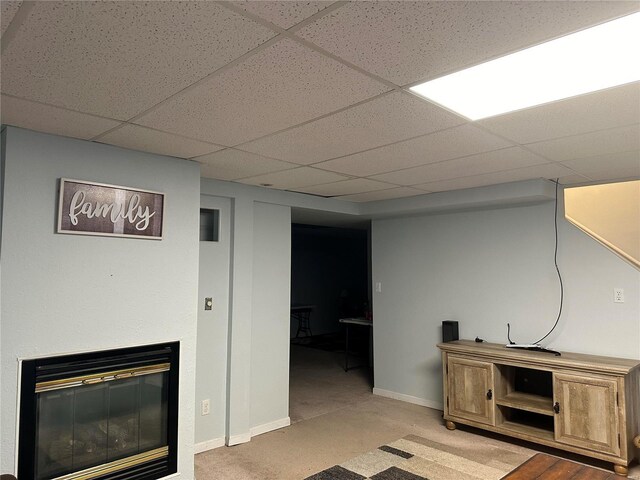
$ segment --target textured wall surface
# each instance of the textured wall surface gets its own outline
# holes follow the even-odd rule
[[[16,453],[16,426],[19,360],[24,359],[178,340],[181,344],[179,419],[179,478],[193,480],[193,463],[196,306],[198,267],[199,168],[195,163],[8,127],[7,131],[1,284],[2,298],[1,364],[2,368],[1,401],[1,472],[13,472]],[[151,240],[56,234],[57,186],[60,177],[135,187],[166,193],[164,240]]]
[[[373,282],[382,282],[382,292],[374,293],[374,340],[376,388],[414,397],[434,406],[442,405],[441,359],[436,345],[441,339],[441,322],[447,319],[460,321],[460,338],[473,339],[478,336],[490,342],[507,343],[507,322],[512,325],[512,340],[522,343],[538,341],[552,326],[558,313],[559,285],[553,261],[554,247],[553,202],[523,207],[374,221],[372,228],[373,256]],[[640,358],[640,272],[564,220],[560,205],[558,263],[563,276],[565,293],[563,313],[557,329],[543,343],[556,349],[621,357]],[[625,288],[626,303],[613,303],[613,288]]]

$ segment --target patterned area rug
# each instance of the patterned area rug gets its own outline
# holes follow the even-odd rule
[[[499,480],[516,466],[526,461],[531,456],[509,450],[483,445],[476,449],[460,449],[455,446],[444,444],[413,435],[404,438],[380,447],[376,450],[364,454],[311,476],[304,480],[480,480]]]

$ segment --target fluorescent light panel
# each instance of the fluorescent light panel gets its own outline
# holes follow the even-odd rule
[[[412,87],[411,90],[431,100],[472,120],[476,120],[640,80],[640,13],[635,13],[585,30],[562,37],[482,64]]]

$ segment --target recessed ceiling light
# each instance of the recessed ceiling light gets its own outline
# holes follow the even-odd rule
[[[448,75],[411,87],[412,91],[472,120],[476,120],[640,80],[640,12],[593,27]]]

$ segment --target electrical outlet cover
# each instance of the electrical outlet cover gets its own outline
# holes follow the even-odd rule
[[[624,289],[620,288],[615,288],[614,291],[614,302],[617,303],[624,303]]]

